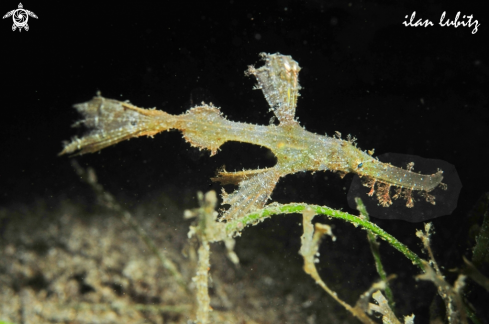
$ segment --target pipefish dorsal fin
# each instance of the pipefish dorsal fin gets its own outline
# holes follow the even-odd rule
[[[278,54],[272,54],[260,53],[265,63],[265,65],[257,69],[253,66],[249,66],[246,74],[255,76],[257,80],[258,84],[254,89],[261,89],[272,110],[280,122],[280,125],[285,125],[296,124],[295,113],[298,97],[300,96],[299,91],[301,88],[298,81],[298,74],[301,68],[296,61],[289,56]]]

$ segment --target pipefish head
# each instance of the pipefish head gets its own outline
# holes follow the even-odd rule
[[[345,171],[355,173],[361,176],[366,174],[370,174],[372,170],[379,161],[367,153],[355,147],[351,146],[349,147],[345,147],[343,151],[344,155],[343,159]]]
[[[361,177],[365,175],[370,175],[373,169],[375,169],[375,165],[379,163],[379,161],[374,158],[370,157],[366,158],[362,157],[359,157],[349,160],[349,164],[350,172],[358,174]]]
[[[370,175],[375,168],[374,164],[378,164],[380,162],[373,157],[364,158],[354,157],[350,157],[350,158],[333,161],[329,162],[329,169],[332,170],[345,173],[356,173],[361,177],[365,175]]]

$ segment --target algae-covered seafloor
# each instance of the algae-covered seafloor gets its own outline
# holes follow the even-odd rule
[[[140,233],[113,210],[100,205],[96,200],[80,202],[61,202],[56,206],[48,206],[41,201],[31,206],[15,206],[0,210],[0,220],[2,225],[0,270],[0,319],[9,323],[194,323],[196,309],[195,284],[192,280],[196,272],[198,242],[186,239],[190,221],[183,219],[184,209],[163,194],[155,194],[137,203],[121,199],[131,212],[131,220],[144,231],[164,257],[175,265],[184,282],[181,286],[155,253],[149,249]],[[299,254],[302,219],[297,216],[287,215],[273,218],[243,231],[242,237],[237,238],[235,251],[240,259],[240,266],[235,266],[226,256],[226,249],[222,243],[212,244],[211,249],[209,290],[211,301],[210,323],[358,323],[358,321],[327,295],[302,271],[303,261]],[[345,301],[352,304],[375,282],[379,280],[367,242],[365,231],[340,221],[317,217],[321,223],[330,224],[337,239],[333,242],[327,238],[322,243],[316,266],[323,280]],[[387,274],[398,276],[390,282],[396,304],[395,308],[397,316],[414,314],[418,321],[424,322],[431,316],[437,315],[443,319],[443,306],[432,283],[414,279],[420,270],[385,243],[381,243],[380,249]],[[468,279],[464,294],[481,317],[480,296],[485,294],[482,287]],[[486,195],[468,215],[475,223],[488,207]],[[451,284],[459,272],[450,273],[441,265],[447,281]],[[415,249],[419,241],[413,238],[410,245]],[[478,260],[480,266],[488,261]]]
[[[162,266],[157,256],[150,252],[140,237],[115,214],[103,208],[74,203],[62,203],[52,208],[40,202],[32,206],[20,206],[1,210],[2,234],[0,244],[0,319],[14,323],[187,323],[194,315],[195,298],[192,294],[191,278],[195,275],[196,244],[187,240],[189,221],[183,220],[183,210],[178,208],[168,199],[160,196],[157,203],[142,203],[134,208],[133,217],[148,234],[165,256],[176,264],[179,271],[189,284],[190,294],[180,287]],[[335,321],[347,316],[334,301],[325,299],[322,293],[302,271],[302,262],[295,247],[289,254],[286,240],[278,245],[276,240],[255,242],[250,237],[242,239],[237,249],[242,265],[236,268],[227,258],[223,244],[212,246],[210,295],[212,308],[211,317],[213,323],[315,323],[318,316],[325,316]],[[339,314],[324,310],[340,310]],[[265,249],[268,253],[262,254],[260,249]],[[283,232],[274,236],[287,235]]]

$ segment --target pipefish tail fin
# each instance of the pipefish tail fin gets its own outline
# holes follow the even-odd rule
[[[96,152],[102,149],[120,142],[124,140],[145,135],[151,136],[168,129],[172,128],[173,116],[164,112],[159,110],[139,108],[128,103],[97,96],[87,102],[74,105],[74,107],[83,117],[83,119],[75,123],[73,127],[85,126],[88,130],[87,134],[80,138],[74,137],[71,142],[65,144],[63,151],[59,155],[69,154],[78,155]]]

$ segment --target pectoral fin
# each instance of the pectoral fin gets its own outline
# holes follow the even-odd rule
[[[223,185],[232,184],[239,185],[241,181],[245,180],[262,173],[270,171],[272,169],[264,169],[246,170],[235,172],[227,172],[223,166],[217,173],[216,177],[210,178],[214,182],[219,182]]]

